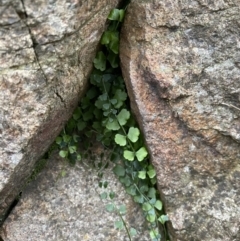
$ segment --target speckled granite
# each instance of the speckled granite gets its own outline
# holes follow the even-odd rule
[[[104,201],[99,198],[99,194],[111,190],[115,192],[117,196],[113,200],[117,205],[126,204],[127,212],[124,217],[129,226],[133,227],[138,230],[138,235],[132,240],[137,241],[149,241],[149,236],[146,224],[141,209],[132,201],[112,172],[111,168],[104,171],[103,181],[108,181],[110,185],[106,188],[99,188],[99,178],[96,170],[90,167],[91,160],[85,160],[84,164],[79,163],[72,168],[55,154],[48,162],[45,168],[23,193],[19,202],[5,222],[0,233],[4,241],[89,241],[129,241],[125,230],[119,231],[114,226],[114,222],[120,219],[117,214],[106,212],[105,206],[109,201]],[[66,171],[66,177],[61,176],[62,171]],[[100,157],[100,151],[98,157]]]
[[[72,114],[73,110],[77,104],[80,97],[86,87],[88,79],[92,69],[92,62],[96,53],[101,36],[106,26],[106,20],[110,10],[118,5],[119,0],[92,0],[88,1],[82,0],[77,1],[61,0],[48,1],[44,0],[34,1],[30,0],[5,0],[0,2],[0,220],[24,184],[31,172],[35,163],[47,150]]]
[[[120,55],[123,74],[131,101],[131,105],[143,131],[152,160],[157,172],[158,185],[165,203],[165,209],[171,221],[168,223],[172,241],[240,241],[240,44],[239,40],[240,28],[240,0],[183,0],[179,1],[167,0],[162,1],[150,0],[132,0],[127,10],[121,34]]]

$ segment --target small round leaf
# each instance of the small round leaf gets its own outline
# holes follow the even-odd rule
[[[124,9],[120,9],[119,12],[119,21],[122,22],[124,18],[125,12],[125,10]]]
[[[115,193],[111,191],[109,194],[110,199],[113,199],[115,197]]]
[[[158,221],[159,221],[163,224],[167,221],[169,221],[169,219],[167,215],[161,215],[159,219],[158,217]]]
[[[135,157],[134,152],[127,150],[125,150],[124,153],[124,158],[130,161],[133,161],[134,159],[134,155]]]
[[[147,215],[147,217],[146,217],[149,222],[151,223],[155,222],[156,216],[157,215]]]
[[[121,229],[120,230],[124,228],[124,225],[122,221],[117,221],[115,222],[115,226],[117,229]]]
[[[70,142],[71,138],[72,137],[66,134],[64,134],[63,137],[63,141],[66,143]]]
[[[127,144],[126,137],[126,136],[120,134],[116,134],[115,137],[115,142],[119,145],[121,146],[125,146]]]
[[[77,151],[77,147],[75,146],[69,146],[68,148],[70,153],[72,154],[76,152]]]
[[[141,195],[137,196],[134,196],[134,200],[137,204],[138,203],[142,204],[144,201],[144,197]]]
[[[106,210],[109,212],[114,212],[115,211],[115,207],[114,204],[111,203],[106,205]]]
[[[118,211],[119,211],[121,215],[125,215],[127,211],[126,208],[126,206],[125,205],[121,205],[118,209]]]
[[[113,172],[119,177],[123,177],[125,174],[125,168],[121,165],[117,164],[119,165],[117,165],[113,168]]]
[[[139,171],[138,173],[138,177],[141,179],[146,179],[146,171]]]
[[[132,228],[130,228],[130,236],[133,237],[137,235],[137,233],[136,229]]]
[[[132,185],[128,187],[127,186],[126,191],[129,195],[134,196],[136,195],[136,191],[137,191],[135,186],[133,185]]]
[[[148,153],[145,147],[141,147],[136,153],[136,156],[139,162],[143,161],[144,159],[148,154]]]
[[[157,229],[154,229],[150,230],[150,235],[151,239],[157,241],[161,239],[161,235],[160,235],[158,230]]]
[[[62,158],[66,158],[68,155],[68,151],[61,150],[59,153],[59,154]]]
[[[110,20],[113,20],[118,21],[120,18],[120,10],[118,9],[112,9],[108,16],[109,21]]]
[[[110,101],[114,106],[117,102],[117,100],[115,99],[111,99]]]
[[[156,176],[156,172],[153,168],[151,171],[150,169],[147,173],[150,178],[154,178]]]
[[[120,128],[120,127],[117,120],[115,119],[111,122],[109,119],[106,125],[106,128],[109,130],[119,130]]]
[[[62,142],[62,138],[58,136],[55,141],[59,146]]]
[[[130,112],[125,109],[122,109],[118,115],[117,116],[118,121],[121,126],[125,125],[127,122],[127,121],[130,117]]]
[[[100,196],[102,200],[107,199],[107,195],[108,196],[106,192],[104,192],[100,194]]]
[[[110,103],[107,103],[103,104],[103,110],[109,110],[110,107]]]
[[[154,207],[160,211],[162,210],[162,206],[163,206],[161,201],[159,200],[158,199],[154,205]]]
[[[103,71],[106,69],[106,57],[102,51],[99,51],[96,56],[96,57],[93,62],[94,62],[94,66],[95,68],[100,70]]]
[[[125,187],[127,187],[131,185],[132,181],[132,180],[129,176],[125,175],[127,176],[121,177],[120,176],[119,181],[123,184],[124,184]]]
[[[134,127],[130,127],[129,132],[128,130],[128,135],[127,135],[130,140],[134,143],[138,140],[140,133],[139,129]]]
[[[148,210],[152,209],[152,205],[147,202],[145,202],[142,207],[143,210],[146,211],[150,211]]]
[[[151,198],[156,198],[156,189],[153,187],[151,187],[148,192],[147,196]]]

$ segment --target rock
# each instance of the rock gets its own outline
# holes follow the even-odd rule
[[[171,221],[167,225],[172,240],[184,241],[188,240],[235,241],[240,240],[240,103],[240,47],[239,43],[240,23],[240,1],[219,0],[207,1],[173,1],[133,0],[128,8],[122,31],[120,53],[123,74],[126,82],[133,110],[145,135],[147,145],[154,165],[157,171],[158,184],[165,204],[165,209]]]
[[[123,217],[129,228],[135,228],[138,232],[133,241],[149,241],[149,233],[143,215],[141,208],[134,203],[115,176],[110,168],[104,170],[102,180],[99,177],[97,169],[92,167],[94,158],[96,166],[100,161],[101,153],[104,153],[101,148],[96,148],[97,155],[91,156],[84,160],[84,163],[78,163],[73,167],[57,156],[58,154],[51,157],[42,171],[37,177],[26,189],[23,193],[19,202],[8,217],[0,231],[0,235],[4,241],[37,241],[41,240],[54,241],[58,240],[61,241],[81,241],[85,240],[108,241],[116,240],[122,241],[129,240],[125,230],[118,230],[114,227],[114,223],[120,219],[116,212],[106,212],[106,205],[112,202],[118,207],[122,205],[126,205],[126,213]],[[105,192],[108,194],[115,191],[116,196],[112,199],[101,200],[100,195]],[[99,181],[108,182],[107,188],[99,188]],[[106,162],[108,155],[105,154],[102,160]],[[63,170],[66,175],[62,177]]]
[[[111,9],[117,6],[120,0],[66,1],[59,0],[53,1],[40,0],[42,1],[20,0],[15,1],[7,0],[0,3],[0,110],[0,219],[18,193],[30,174],[36,161],[49,147],[71,115],[78,101],[81,94],[86,86],[87,80],[92,68],[92,64],[101,35],[104,30],[107,17]]]

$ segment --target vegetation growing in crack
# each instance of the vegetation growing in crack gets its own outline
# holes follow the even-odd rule
[[[159,193],[156,187],[156,171],[149,161],[149,157],[147,149],[144,144],[143,136],[130,110],[128,97],[119,66],[119,29],[124,17],[125,9],[113,9],[108,16],[110,23],[108,28],[103,34],[101,38],[102,49],[98,52],[94,61],[94,69],[91,75],[90,80],[91,85],[86,94],[82,99],[60,136],[57,137],[56,142],[60,149],[59,153],[61,157],[66,158],[73,164],[82,159],[80,148],[82,146],[87,149],[91,144],[91,140],[94,138],[112,151],[108,159],[114,164],[113,171],[117,176],[125,188],[127,193],[132,196],[135,202],[141,205],[150,229],[150,236],[152,241],[158,241],[168,239],[164,223],[169,219],[163,212],[163,207]],[[128,228],[123,218],[125,211],[124,207],[117,208],[112,202],[106,206],[107,211],[119,214],[120,220],[115,223],[116,228],[126,228],[130,240],[133,235],[136,234],[136,230]],[[100,195],[102,199],[113,199],[114,195],[110,194],[104,193]],[[165,233],[165,237],[161,237],[159,229],[163,229]]]

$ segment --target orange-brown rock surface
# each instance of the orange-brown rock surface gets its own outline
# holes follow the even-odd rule
[[[121,45],[120,49],[123,74],[126,82],[131,101],[131,105],[144,133],[154,166],[157,170],[158,185],[164,201],[166,212],[169,216],[170,220],[168,227],[172,240],[187,241],[194,240],[229,241],[240,240],[240,68],[240,2],[223,0],[175,1],[133,0],[128,8],[121,36]]]

